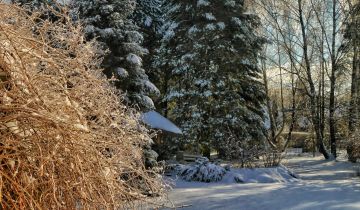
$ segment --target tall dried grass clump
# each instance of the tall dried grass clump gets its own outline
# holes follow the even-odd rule
[[[0,4],[0,72],[2,80],[0,86],[0,209],[114,209],[125,206],[129,201],[142,199],[144,193],[162,193],[162,184],[153,172],[144,170],[141,147],[148,142],[149,136],[137,122],[134,111],[126,108],[120,101],[121,96],[105,79],[99,66],[101,60],[95,42],[85,42],[81,27],[72,23],[68,16],[59,14],[58,21],[52,22],[40,19],[40,14],[31,14],[13,5]]]

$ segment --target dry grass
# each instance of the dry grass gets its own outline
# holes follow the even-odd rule
[[[85,42],[80,26],[72,24],[67,15],[59,15],[59,22],[51,22],[39,19],[39,14],[30,15],[16,6],[0,3],[0,72],[8,77],[0,85],[0,209],[114,209],[127,205],[130,201],[143,199],[145,193],[162,193],[162,184],[154,173],[144,170],[141,146],[147,143],[149,136],[137,122],[134,111],[126,108],[120,101],[121,97],[103,76],[99,67],[100,59],[95,42]]]

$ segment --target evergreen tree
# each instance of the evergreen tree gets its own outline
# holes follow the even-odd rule
[[[179,144],[191,143],[202,148],[206,155],[210,155],[210,147],[215,147],[222,156],[235,150],[229,148],[228,139],[235,139],[232,146],[237,145],[236,150],[247,149],[256,145],[264,138],[263,113],[261,109],[265,97],[263,84],[259,80],[260,71],[257,66],[258,53],[261,49],[264,40],[256,34],[256,27],[260,24],[256,15],[247,13],[243,0],[200,0],[196,1],[184,0],[170,0],[165,3],[162,9],[166,11],[166,20],[163,27],[163,37],[154,64],[162,78],[166,78],[167,89],[163,100],[167,103],[171,118],[180,125],[184,132],[184,137],[180,139]]]
[[[53,14],[53,10],[58,12],[62,9],[58,6],[62,4],[60,4],[55,0],[11,0],[11,2],[19,5],[29,10],[30,12],[35,11],[40,11],[40,9],[42,13],[40,17],[40,18],[45,19],[47,19],[51,21],[55,21],[59,18],[57,16]]]
[[[152,65],[154,57],[154,52],[159,46],[159,39],[161,39],[161,35],[159,33],[160,28],[162,24],[162,17],[163,13],[161,10],[161,6],[164,0],[137,0],[136,8],[131,18],[136,24],[140,29],[140,31],[144,37],[143,46],[148,49],[149,53],[143,56],[143,65],[146,66],[147,72],[151,81],[153,81],[157,87],[157,83],[160,79],[158,74],[154,74],[154,70],[152,69]],[[155,106],[158,107],[158,104]]]
[[[12,0],[12,2],[17,4],[24,5],[28,5],[30,8],[35,9],[40,9],[38,8],[43,7],[47,5],[54,5],[56,4],[56,0],[55,1],[53,0]]]
[[[360,1],[357,1],[353,8],[351,8],[349,22],[348,20],[347,26],[345,32],[345,36],[348,41],[347,45],[352,55],[353,64],[352,67],[352,78],[351,95],[349,115],[349,128],[350,132],[354,132],[359,122],[360,110],[358,105],[360,101],[360,81],[359,83],[360,73],[360,33],[359,29],[360,25]]]
[[[347,38],[348,42],[347,46],[352,57],[351,94],[349,106],[349,130],[351,138],[347,146],[348,159],[352,162],[356,162],[360,155],[360,140],[359,136],[360,128],[360,110],[359,106],[360,102],[360,33],[359,29],[360,25],[360,1],[355,1],[355,5],[351,9],[350,17],[345,31],[345,37]]]
[[[161,24],[161,18],[162,14],[161,7],[163,0],[137,0],[136,3],[137,3],[136,8],[132,16],[132,18],[136,23],[143,30],[150,31],[154,33],[157,31]],[[153,42],[156,40],[150,40]]]
[[[137,0],[137,5],[135,10],[131,18],[139,27],[144,37],[144,41],[143,45],[149,50],[149,54],[144,57],[144,64],[148,69],[151,65],[151,61],[153,57],[153,52],[158,46],[159,33],[158,32],[161,26],[162,22],[162,14],[161,7],[163,0]]]
[[[130,18],[136,7],[136,0],[110,0],[106,1],[86,0],[75,1],[75,7],[78,8],[80,18],[86,23],[85,33],[89,39],[96,38],[104,44],[104,49],[110,49],[103,62],[103,66],[106,74],[110,77],[116,77],[115,85],[126,93],[126,100],[129,104],[138,106],[142,110],[154,109],[154,103],[150,97],[160,93],[154,84],[150,82],[143,66],[142,56],[147,54],[148,50],[141,46],[144,39],[142,34],[139,32],[139,28]]]

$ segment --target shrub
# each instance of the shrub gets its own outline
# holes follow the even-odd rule
[[[43,21],[36,12],[31,15],[22,9],[10,4],[0,4],[0,71],[6,78],[0,84],[0,209],[115,209],[124,205],[131,201],[141,199],[146,192],[161,192],[162,184],[154,173],[146,170],[143,163],[142,146],[148,143],[149,137],[144,128],[139,125],[136,118],[137,113],[123,105],[120,100],[121,96],[105,79],[99,66],[101,60],[98,48],[95,42],[85,42],[80,26],[72,24],[68,16],[59,14],[58,22]]]
[[[187,181],[212,182],[216,182],[222,180],[223,177],[226,173],[226,171],[223,167],[210,163],[208,159],[204,157],[202,158],[197,159],[194,165],[179,165],[177,169],[177,174],[183,179]]]
[[[271,150],[264,152],[262,156],[262,160],[264,167],[274,167],[279,166],[283,158],[283,154],[275,150]]]

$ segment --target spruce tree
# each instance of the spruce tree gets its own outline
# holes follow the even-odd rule
[[[110,0],[106,1],[86,0],[75,1],[75,6],[78,10],[80,19],[82,19],[86,25],[85,32],[88,39],[96,38],[103,43],[105,49],[110,50],[103,62],[103,66],[108,77],[115,77],[116,81],[114,85],[126,92],[126,96],[125,100],[131,105],[137,106],[143,111],[154,109],[154,103],[150,97],[159,93],[159,91],[153,83],[149,81],[148,75],[143,67],[142,57],[148,53],[148,50],[142,46],[144,38],[140,31],[139,27],[130,18],[136,7],[136,0]]]
[[[360,33],[359,29],[360,25],[360,1],[356,1],[350,11],[350,17],[347,23],[347,26],[344,34],[348,41],[347,46],[349,51],[352,58],[351,90],[351,94],[349,104],[349,123],[348,127],[351,138],[347,146],[348,160],[355,163],[360,156],[359,131],[360,133],[360,110],[359,106],[360,102]]]
[[[156,60],[153,65],[163,74],[162,78],[168,78],[166,91],[163,100],[167,102],[171,118],[180,125],[185,135],[177,143],[181,145],[188,143],[202,148],[206,155],[210,155],[210,148],[216,148],[222,156],[236,156],[236,151],[252,148],[264,139],[263,113],[261,108],[265,97],[263,84],[259,80],[260,71],[257,65],[258,55],[263,43],[263,39],[259,37],[255,31],[259,24],[257,16],[246,12],[243,0],[200,0],[196,1],[184,0],[170,0],[165,3],[163,8],[166,12],[161,45],[157,51]],[[234,148],[229,147],[229,140]]]
[[[58,20],[58,19],[57,15],[54,15],[53,11],[60,12],[62,8],[58,7],[62,5],[61,4],[55,0],[12,0],[9,2],[17,4],[27,9],[30,13],[34,11],[41,11],[42,13],[39,18],[46,20],[45,19],[52,21],[54,21]]]
[[[348,41],[347,46],[350,53],[353,61],[352,66],[352,78],[351,95],[349,115],[349,128],[350,132],[354,132],[357,128],[358,122],[359,122],[360,110],[358,105],[360,101],[360,82],[358,82],[360,77],[360,47],[360,33],[359,29],[360,25],[360,1],[357,1],[355,5],[351,8],[350,13],[350,17],[347,23],[347,26],[344,34]]]
[[[141,29],[149,31],[156,32],[160,26],[162,14],[161,7],[163,0],[137,0],[136,3],[136,8],[132,16],[132,18]],[[156,40],[151,40],[154,41]]]
[[[154,52],[159,46],[159,40],[161,37],[159,33],[160,28],[162,24],[162,17],[163,13],[161,9],[161,5],[163,4],[164,0],[137,0],[136,8],[131,16],[131,18],[137,26],[139,26],[141,32],[144,38],[143,46],[148,49],[149,53],[143,56],[143,65],[146,66],[147,72],[151,81],[158,87],[157,84],[161,84],[158,81],[162,78],[159,78],[159,74],[154,73],[154,68],[153,70],[152,65],[154,58]],[[155,101],[157,109],[159,104],[156,103],[159,97],[155,97],[156,101]]]
[[[33,9],[40,9],[38,8],[43,7],[47,5],[54,5],[56,4],[56,0],[12,0],[12,2],[17,4],[24,5],[29,5],[27,6]]]
[[[149,50],[149,54],[145,55],[144,64],[148,69],[151,65],[151,61],[153,57],[153,52],[158,46],[159,33],[158,32],[161,26],[162,22],[162,15],[161,6],[164,0],[137,0],[136,8],[131,18],[135,22],[137,26],[139,26],[140,30],[144,37],[144,41],[143,45]]]

